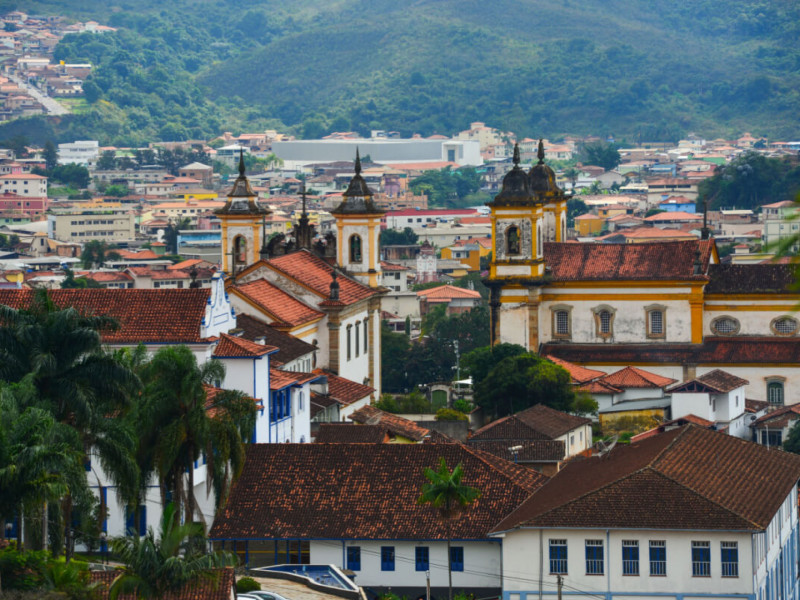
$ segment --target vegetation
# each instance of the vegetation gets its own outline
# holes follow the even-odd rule
[[[448,531],[447,542],[448,572],[448,598],[452,600],[452,560],[450,543],[452,535],[451,530],[451,522],[481,496],[480,490],[462,483],[463,473],[463,466],[459,463],[451,472],[446,463],[445,459],[441,457],[438,471],[426,467],[424,474],[428,481],[422,488],[421,494],[418,500],[418,504],[427,504],[434,508],[447,527]]]
[[[415,194],[419,195],[423,194],[427,196],[429,205],[433,207],[446,207],[451,208],[485,203],[489,198],[477,198],[473,195],[481,188],[481,174],[471,167],[463,167],[455,170],[449,167],[435,171],[427,171],[412,181],[409,186],[410,190]]]
[[[607,171],[614,169],[621,162],[621,157],[615,144],[592,143],[584,146],[579,154],[579,158],[584,164],[603,167]]]
[[[381,247],[389,245],[412,245],[417,243],[418,237],[410,227],[406,227],[402,232],[394,229],[387,229],[382,231],[380,235],[380,242]]]
[[[451,408],[440,408],[435,415],[435,420],[440,421],[468,421],[469,417],[462,411]]]
[[[379,400],[375,405],[378,409],[395,414],[421,414],[430,413],[432,408],[430,403],[425,395],[416,387],[409,395],[401,395],[383,394]]]
[[[85,243],[83,251],[81,255],[81,261],[86,269],[98,268],[102,268],[107,261],[117,261],[121,259],[121,256],[114,245],[109,245],[104,241],[96,240],[92,240]]]
[[[256,591],[261,590],[261,584],[254,579],[250,577],[242,577],[237,580],[236,585],[236,589],[237,593],[246,593],[252,591]]]

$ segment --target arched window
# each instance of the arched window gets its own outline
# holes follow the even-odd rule
[[[234,238],[233,249],[234,261],[237,268],[240,268],[248,264],[247,255],[247,239],[243,236],[239,235]]]
[[[596,336],[603,338],[610,338],[613,334],[613,324],[616,311],[613,307],[606,305],[602,305],[591,309],[594,314]]]
[[[509,226],[506,231],[506,252],[508,256],[519,255],[521,252],[521,246],[520,231],[517,226]]]
[[[557,305],[552,307],[551,306],[552,320],[552,330],[554,338],[563,339],[567,339],[571,337],[571,313],[572,307],[567,305]]]
[[[350,258],[350,263],[358,263],[362,262],[362,241],[360,236],[355,234],[350,236],[349,242]]]
[[[645,307],[646,317],[646,337],[651,339],[666,338],[666,307],[661,305],[650,305]]]
[[[564,242],[566,241],[566,233],[567,229],[566,225],[566,221],[562,216],[561,231],[562,229],[561,241]]]
[[[773,380],[767,382],[767,399],[770,405],[775,406],[782,406],[784,403],[784,382]]]

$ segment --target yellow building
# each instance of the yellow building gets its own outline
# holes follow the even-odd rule
[[[601,232],[606,221],[606,218],[589,213],[575,217],[575,228],[579,236],[584,237],[594,235]]]

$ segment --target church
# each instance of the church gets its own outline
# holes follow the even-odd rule
[[[380,222],[384,212],[375,205],[372,192],[361,174],[360,158],[357,154],[354,175],[343,195],[343,201],[332,213],[336,220],[337,236],[329,235],[323,240],[315,241],[316,233],[308,218],[304,193],[302,214],[290,237],[282,234],[267,239],[265,222],[270,210],[260,206],[245,174],[244,164],[240,157],[239,174],[223,207],[216,212],[221,222],[223,249],[222,265],[225,272],[231,274],[226,283],[226,291],[236,312],[249,315],[316,347],[315,364],[302,366],[305,371],[321,368],[354,382],[374,388],[377,398],[380,393],[380,299],[386,290],[380,286],[382,272],[379,257]]]
[[[566,242],[566,194],[556,185],[554,172],[545,162],[541,142],[537,162],[527,173],[519,165],[519,153],[515,149],[513,169],[504,177],[502,189],[490,204],[492,228],[492,260],[486,284],[490,289],[491,343],[514,343],[538,353],[610,373],[628,365],[685,382],[719,368],[747,380],[746,398],[767,401],[775,407],[800,401],[800,320],[796,314],[800,301],[791,264],[721,264],[714,242],[705,228],[701,240],[625,244]]]

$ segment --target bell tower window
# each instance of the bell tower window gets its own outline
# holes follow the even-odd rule
[[[521,244],[520,231],[517,226],[511,226],[506,230],[507,248],[507,255],[514,256],[521,254]]]
[[[358,263],[362,262],[362,241],[360,235],[351,235],[349,241],[350,263]]]

